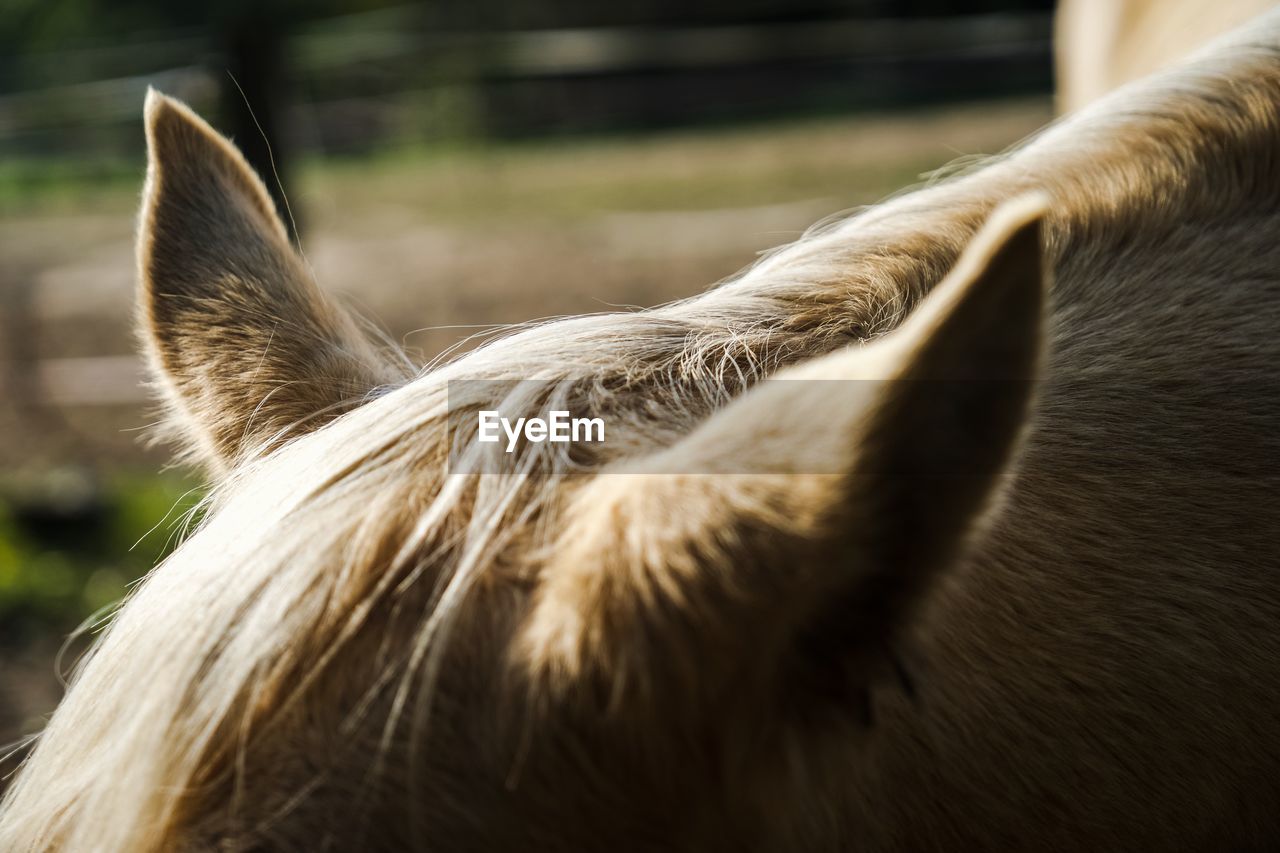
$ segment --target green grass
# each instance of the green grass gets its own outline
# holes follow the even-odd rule
[[[145,164],[140,155],[137,160],[115,159],[85,160],[62,157],[52,158],[17,157],[0,159],[0,216],[33,212],[84,212],[88,210],[111,210],[133,204],[144,173]]]
[[[507,218],[575,219],[612,210],[693,210],[779,203],[824,197],[878,196],[908,185],[955,154],[996,151],[1010,141],[1010,127],[1029,129],[1049,115],[1045,101],[1025,99],[928,111],[907,111],[851,117],[799,119],[733,127],[708,127],[630,136],[567,137],[525,141],[457,141],[395,147],[356,157],[300,157],[290,178],[290,191],[300,209],[317,195],[330,198],[345,210],[397,204],[430,219],[462,225],[491,223]],[[0,165],[0,216],[50,212],[129,211],[135,204],[144,173],[142,150],[135,156],[83,162],[64,159],[9,159]]]
[[[4,639],[12,642],[34,634],[65,631],[102,609],[117,602],[125,595],[129,584],[144,574],[174,546],[187,509],[196,503],[188,482],[174,475],[153,476],[131,473],[110,475],[98,488],[90,504],[68,505],[49,481],[23,487],[10,483],[0,495],[0,625],[4,626]]]
[[[674,133],[652,138],[571,141],[482,146],[471,149],[406,149],[356,161],[312,161],[301,168],[296,186],[302,194],[320,192],[356,209],[380,204],[405,206],[434,221],[466,225],[513,219],[575,220],[597,215],[602,211],[679,211],[777,204],[829,196],[842,197],[851,190],[887,192],[918,180],[921,173],[937,165],[936,157],[908,150],[904,156],[868,162],[849,156],[830,136],[853,131],[845,122],[815,126],[824,136],[819,145],[808,137],[815,128],[790,125],[721,132]]]

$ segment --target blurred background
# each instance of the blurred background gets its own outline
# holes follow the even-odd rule
[[[750,263],[759,251],[793,239],[818,218],[883,198],[959,157],[995,153],[1042,125],[1052,115],[1051,0],[449,0],[412,4],[366,0],[234,0],[207,6],[175,0],[0,0],[0,746],[38,729],[61,694],[60,679],[93,632],[63,646],[75,627],[102,614],[179,539],[200,486],[194,472],[164,469],[168,455],[141,442],[150,417],[132,336],[133,228],[145,157],[140,111],[148,84],[186,100],[238,143],[276,192],[286,192],[303,247],[324,287],[340,293],[425,360],[491,325],[624,306],[648,306],[697,292]]]

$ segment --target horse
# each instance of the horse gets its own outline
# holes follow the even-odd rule
[[[1060,0],[1055,13],[1054,48],[1058,108],[1062,113],[1077,109],[1123,84],[1172,65],[1207,42],[1275,6],[1273,0],[1108,0]]]
[[[144,106],[149,163],[139,226],[139,327],[172,438],[214,481],[197,529],[132,592],[82,665],[2,804],[0,848],[10,851],[420,850],[425,851],[1245,851],[1280,845],[1280,491],[1275,463],[1280,457],[1280,13],[1269,14],[1192,60],[1093,103],[999,157],[819,228],[717,287],[675,304],[532,324],[453,360],[420,369],[317,286],[261,183],[232,145],[184,105],[153,91]],[[601,444],[482,444],[473,425],[479,411],[531,416],[550,409],[600,417],[609,432]]]

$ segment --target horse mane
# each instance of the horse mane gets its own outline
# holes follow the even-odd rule
[[[69,692],[4,800],[0,846],[8,850],[78,849],[173,850],[202,793],[230,780],[236,792],[249,740],[286,717],[347,645],[378,618],[413,622],[409,645],[385,652],[374,685],[351,702],[352,725],[377,711],[385,751],[402,716],[428,719],[436,677],[467,595],[510,569],[501,558],[513,548],[537,549],[572,477],[673,442],[742,390],[784,366],[892,331],[945,273],[995,204],[1026,189],[1046,189],[1055,201],[1048,228],[1050,265],[1083,246],[1094,254],[1196,211],[1238,211],[1258,184],[1273,185],[1279,174],[1275,91],[1280,79],[1280,14],[1176,69],[1125,88],[1002,155],[922,189],[818,228],[703,295],[645,311],[585,316],[523,327],[375,396],[318,431],[291,439],[234,470],[203,502],[204,518],[191,536],[135,589],[76,673]],[[450,414],[484,407],[534,414],[557,401],[610,418],[609,454],[583,461],[549,444],[529,444],[510,456],[471,443],[449,457]],[[456,474],[471,462],[496,474]]]

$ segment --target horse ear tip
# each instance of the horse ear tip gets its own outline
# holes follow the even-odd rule
[[[1035,227],[1048,216],[1052,205],[1052,196],[1043,190],[1033,190],[1019,195],[1000,205],[991,217],[992,223],[1000,223],[994,229],[1008,233],[1020,232],[1030,227]]]
[[[150,127],[155,125],[165,113],[174,110],[175,104],[173,99],[152,86],[148,85],[144,101],[144,121]]]
[[[195,136],[210,136],[213,132],[204,121],[189,107],[181,101],[149,86],[144,100],[144,123],[148,139],[153,149],[157,144],[166,140],[174,141]]]

